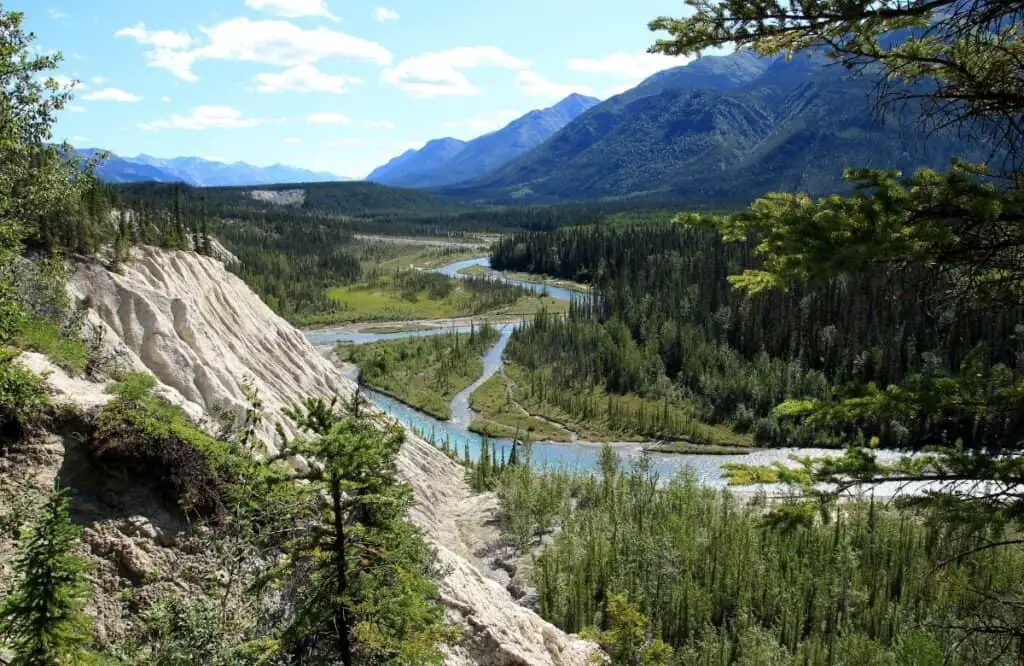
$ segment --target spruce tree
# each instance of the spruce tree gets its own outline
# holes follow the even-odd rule
[[[357,400],[341,410],[336,399],[329,402],[317,397],[289,410],[288,415],[309,437],[285,444],[281,456],[304,455],[319,462],[304,477],[329,498],[322,512],[312,516],[318,524],[292,544],[292,556],[285,575],[300,576],[312,565],[312,576],[302,586],[295,619],[285,632],[286,651],[302,663],[357,664],[441,664],[442,658],[437,646],[450,638],[435,586],[430,581],[432,556],[421,536],[405,515],[412,502],[412,488],[398,480],[395,461],[405,436],[397,425],[383,430],[371,416],[359,416]]]
[[[67,496],[63,490],[54,488],[37,523],[24,537],[14,563],[17,580],[15,587],[0,608],[0,637],[13,651],[15,656],[10,666],[50,666],[55,664],[74,663],[85,655],[90,639],[90,618],[82,611],[89,594],[89,587],[84,577],[87,561],[73,553],[80,537],[79,531],[70,521]]]

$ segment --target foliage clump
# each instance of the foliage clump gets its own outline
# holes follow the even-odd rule
[[[150,480],[163,494],[166,499],[197,517],[213,521],[221,520],[226,514],[225,499],[233,476],[244,462],[242,454],[233,450],[225,443],[214,439],[189,421],[182,411],[151,392],[155,381],[150,375],[128,375],[113,389],[116,396],[98,415],[95,428],[89,439],[87,450],[93,461],[105,467],[117,466],[127,470],[137,478]]]
[[[439,418],[446,419],[451,417],[450,402],[457,393],[470,385],[483,371],[482,355],[498,340],[499,332],[487,323],[466,333],[452,333],[409,338],[405,340],[385,341],[356,346],[346,350],[348,359],[360,367],[360,380],[371,387],[392,395],[409,404]]]

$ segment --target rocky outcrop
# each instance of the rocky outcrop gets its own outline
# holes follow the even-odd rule
[[[119,275],[94,264],[78,265],[68,282],[72,295],[90,308],[89,321],[103,331],[107,353],[126,369],[150,372],[159,380],[161,393],[199,420],[223,409],[240,410],[248,404],[240,385],[247,380],[258,391],[265,405],[265,437],[271,442],[273,424],[282,420],[282,409],[302,396],[350,396],[356,388],[295,329],[274,313],[219,261],[192,253],[141,248]],[[487,578],[472,562],[474,544],[466,543],[456,520],[461,507],[472,500],[460,467],[431,445],[410,433],[399,459],[400,473],[414,487],[417,503],[411,515],[437,549],[444,576],[439,586],[452,618],[466,626],[464,638],[451,652],[448,664],[584,665],[595,652],[595,646],[563,632],[515,602],[499,582]],[[117,535],[92,535],[89,548],[110,553],[126,575],[143,579],[149,575],[151,557],[130,522],[117,528]],[[78,394],[100,403],[102,391],[90,391],[59,373],[50,373],[50,385],[73,402]]]

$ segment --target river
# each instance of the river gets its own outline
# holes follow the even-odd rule
[[[493,279],[500,280],[508,284],[522,287],[538,293],[546,294],[556,299],[565,301],[582,300],[589,298],[589,294],[561,287],[509,278],[497,271],[491,270],[489,277]],[[460,272],[465,269],[477,266],[490,269],[490,257],[478,257],[457,262],[435,270],[441,274],[458,279],[464,279],[468,276]]]
[[[371,402],[423,437],[440,445],[444,443],[461,454],[466,450],[472,459],[478,459],[483,443],[483,437],[468,430],[472,417],[468,396],[501,369],[502,354],[514,329],[514,323],[500,326],[501,338],[485,355],[483,376],[457,395],[452,402],[452,420],[441,421],[393,398],[364,387],[361,391]],[[742,455],[668,454],[650,453],[651,463],[664,480],[688,468],[705,485],[723,488],[726,484],[722,465],[732,462],[762,465],[789,461],[792,454],[816,457],[838,454],[834,449],[815,449],[771,448],[757,449]],[[531,462],[536,467],[563,468],[579,472],[589,472],[596,469],[601,444],[586,442],[563,443],[557,442],[536,442],[532,444]],[[306,334],[311,343],[321,345],[348,342],[357,344],[470,330],[468,325],[402,332],[382,333],[343,331],[313,331]],[[588,297],[580,292],[507,278],[496,272],[495,278],[564,300]],[[465,278],[459,271],[469,266],[490,266],[487,256],[454,263],[435,270],[450,277]],[[644,444],[633,442],[612,442],[612,446],[627,459],[636,460],[642,453]],[[491,439],[499,450],[499,456],[508,457],[513,445],[511,440]],[[892,494],[897,489],[883,484],[874,491],[881,496]],[[898,458],[896,452],[879,452],[880,460]],[[745,487],[749,492],[757,487]]]

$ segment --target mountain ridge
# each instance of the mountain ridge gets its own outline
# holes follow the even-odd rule
[[[446,137],[429,141],[420,150],[409,150],[376,169],[367,176],[367,181],[399,187],[428,188],[450,185],[484,175],[539,145],[582,113],[600,102],[595,98],[573,93],[550,107],[530,111],[499,129],[467,141]]]
[[[217,186],[253,186],[275,184],[344,181],[351,179],[327,172],[319,172],[282,164],[260,167],[239,161],[228,163],[191,156],[160,158],[144,154],[128,157],[96,148],[74,149],[74,154],[81,158],[90,158],[102,152],[109,152],[109,157],[96,168],[97,175],[102,181],[114,183],[147,182],[181,182],[191,185],[204,187]]]
[[[744,52],[726,56],[710,56],[651,76],[636,87],[587,110],[540,145],[486,175],[436,190],[443,195],[479,201],[537,203],[641,197],[685,200],[698,204],[743,204],[770,191],[807,191],[818,196],[848,189],[841,177],[846,167],[898,168],[907,173],[923,166],[945,169],[954,155],[978,158],[984,151],[952,135],[930,135],[876,115],[872,99],[873,81],[824,64],[821,54],[800,54],[790,62],[782,58],[758,58]]]

